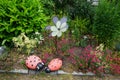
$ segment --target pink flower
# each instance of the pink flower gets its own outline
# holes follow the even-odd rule
[[[82,64],[79,65],[82,66]]]
[[[72,54],[75,53],[76,48],[75,47],[70,49],[69,48],[68,53]]]
[[[99,66],[97,70],[101,72],[104,72],[104,66],[100,66],[100,68]]]
[[[111,69],[113,73],[120,74],[120,65],[114,64],[109,65],[111,66]]]
[[[44,58],[48,58],[49,56],[48,52],[47,54],[46,52],[44,55]]]
[[[45,63],[48,61],[45,59],[42,60],[44,64]]]

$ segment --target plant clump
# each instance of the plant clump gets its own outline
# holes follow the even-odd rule
[[[15,44],[15,47],[17,47],[18,51],[22,52],[22,53],[25,52],[25,53],[30,54],[31,52],[36,47],[37,41],[35,39],[31,39],[28,37],[24,33],[21,33],[18,37],[13,37],[12,41],[13,40],[13,43]],[[22,51],[23,51],[23,52]]]

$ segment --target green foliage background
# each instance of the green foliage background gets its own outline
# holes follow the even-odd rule
[[[67,16],[69,25],[69,30],[71,35],[75,37],[73,38],[79,43],[81,39],[80,39],[82,35],[91,34],[95,36],[98,40],[99,43],[104,43],[104,44],[109,46],[113,44],[115,40],[119,38],[120,30],[120,1],[112,0],[100,0],[99,5],[97,6],[93,6],[91,1],[89,2],[86,0],[44,0],[0,0],[0,43],[1,41],[0,45],[11,45],[12,38],[17,36],[21,33],[23,32],[28,36],[29,36],[33,33],[37,32],[41,32],[47,25],[45,24],[49,23],[47,24],[51,23],[49,21],[53,16],[64,17],[62,16]]]
[[[43,14],[44,10],[43,6],[40,1],[42,0],[0,0],[0,43],[1,41],[0,45],[10,45],[13,37],[18,36],[20,33],[25,32],[26,34],[30,34],[34,32],[38,31],[40,32],[42,28],[44,28],[47,22],[48,18],[48,15],[47,17],[44,13]]]
[[[94,23],[93,30],[94,34],[97,38],[99,43],[104,43],[105,45],[110,47],[111,45],[112,47],[116,39],[118,39],[118,38],[120,34],[119,35],[120,29],[120,13],[119,8],[120,10],[120,5],[119,1],[117,4],[114,0],[112,1],[104,0],[100,0],[100,3],[99,4],[96,8],[94,19]]]

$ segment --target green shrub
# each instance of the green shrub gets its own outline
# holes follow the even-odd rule
[[[44,12],[46,15],[53,16],[54,13],[55,15],[55,4],[53,0],[41,0],[41,4],[42,3],[45,10]]]
[[[44,10],[43,6],[40,1],[41,0],[0,0],[0,42],[3,42],[1,43],[0,44],[0,45],[5,44],[3,45],[7,45],[11,44],[12,40],[12,38],[17,36],[21,33],[23,32],[27,34],[28,34],[38,31],[40,32],[42,28],[44,28],[46,24],[46,22],[48,18],[43,12],[44,12]]]
[[[85,44],[84,43],[84,42],[85,41],[80,38],[86,34],[88,29],[87,28],[88,23],[89,25],[89,20],[85,19],[79,19],[77,16],[75,19],[70,21],[70,29],[72,33],[72,37],[75,39],[77,47],[78,46],[82,46],[81,43]]]
[[[99,4],[96,9],[94,18],[94,22],[93,31],[98,40],[99,43],[104,43],[107,47],[111,47],[117,38],[118,38],[120,30],[120,10],[119,12],[120,5],[119,5],[120,3],[116,4],[114,1],[100,0]]]
[[[94,6],[92,6],[92,2],[87,2],[87,0],[73,0],[73,3],[70,4],[72,4],[71,8],[68,13],[72,16],[71,17],[75,18],[75,16],[78,16],[82,18],[87,18],[92,19],[92,17],[94,13],[93,8],[94,10]]]

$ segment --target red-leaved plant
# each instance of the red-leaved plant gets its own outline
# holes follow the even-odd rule
[[[79,71],[85,72],[89,72],[88,71],[90,72],[99,73],[104,73],[105,71],[104,72],[105,68],[105,65],[102,64],[102,58],[101,57],[103,53],[100,51],[93,49],[89,44],[88,46],[84,48],[78,47],[80,48],[75,47],[68,50],[69,55],[70,54],[69,58],[73,65],[74,64],[76,66],[78,66]],[[98,56],[97,53],[102,54]]]
[[[118,53],[115,53],[108,56],[108,61],[110,64],[110,71],[114,74],[120,74],[120,55],[119,57]]]

